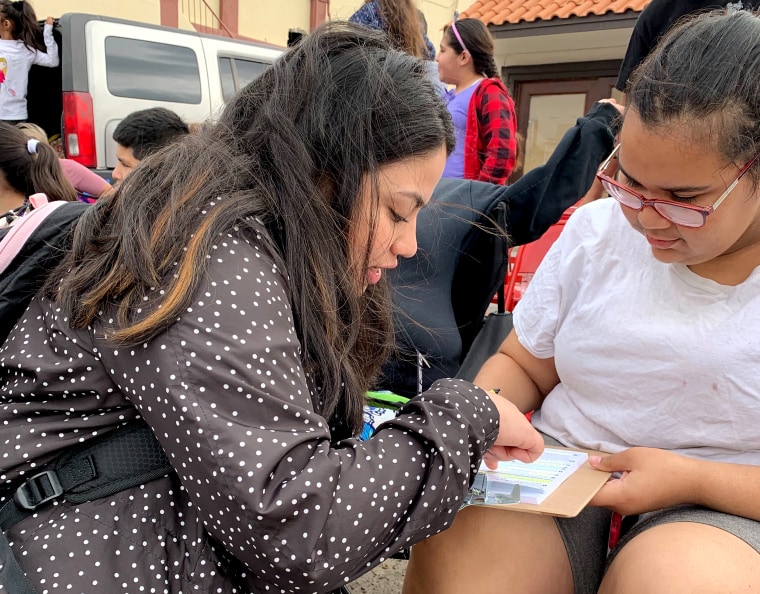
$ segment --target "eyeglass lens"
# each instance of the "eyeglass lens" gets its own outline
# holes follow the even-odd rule
[[[676,205],[656,202],[653,206],[658,213],[670,221],[684,226],[699,227],[704,224],[704,218],[700,212]],[[643,203],[638,197],[619,187],[603,180],[603,186],[608,194],[624,205],[635,210],[639,210],[643,207]]]

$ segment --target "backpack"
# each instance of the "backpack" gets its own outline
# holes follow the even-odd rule
[[[0,508],[0,530],[4,531],[35,512],[37,508],[63,496],[70,502],[76,503],[96,499],[165,475],[173,471],[160,445],[144,421],[136,419],[109,433],[63,451],[60,456],[22,483]],[[49,201],[43,193],[30,197],[31,211],[0,230],[0,345],[4,342],[52,270],[61,260],[70,244],[71,231],[79,218],[90,205],[79,202]],[[15,594],[35,594],[35,590],[19,566],[4,533],[0,532],[0,583]]]
[[[41,194],[35,194],[29,201],[38,206],[11,226],[0,229],[0,344],[2,344],[50,273],[65,252],[73,225],[88,206],[84,203],[59,201],[47,202],[47,198]]]

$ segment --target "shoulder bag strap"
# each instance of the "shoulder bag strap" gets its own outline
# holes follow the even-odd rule
[[[131,487],[146,483],[169,474],[174,470],[169,460],[149,426],[141,419],[135,419],[106,434],[69,448],[45,470],[31,477],[18,487],[13,495],[0,509],[0,569],[0,581],[12,594],[35,594],[35,590],[18,564],[4,532],[22,520],[35,513],[37,509],[59,499],[76,504],[109,496]]]
[[[54,201],[43,205],[17,220],[10,228],[0,242],[0,274],[6,269],[21,250],[25,243],[34,232],[51,213],[68,202],[62,201]]]

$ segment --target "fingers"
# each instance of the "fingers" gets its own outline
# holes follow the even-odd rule
[[[530,463],[535,461],[540,455],[543,450],[541,447],[541,451],[535,452],[537,451],[515,448],[507,448],[509,456],[514,459],[518,460],[525,463]]]
[[[523,439],[515,441],[514,445],[506,445],[502,446],[506,453],[507,459],[516,459],[526,463],[531,463],[538,459],[544,450],[544,441],[540,434],[530,426]]]
[[[601,471],[610,472],[619,472],[631,470],[628,466],[626,458],[626,452],[621,452],[621,453],[605,456],[589,456],[589,464],[594,468]]]
[[[490,450],[483,456],[483,461],[487,467],[491,470],[496,470],[498,466],[498,462],[500,461],[499,457]]]
[[[498,464],[499,461],[506,461],[514,459],[514,456],[510,453],[509,448],[502,446],[498,446],[494,445],[493,447],[484,454],[484,461],[495,464]]]
[[[500,431],[495,444],[490,451],[491,455],[486,463],[490,469],[490,462],[495,463],[499,460],[508,460],[515,459],[528,463],[536,460],[543,453],[544,445],[542,436],[535,430],[522,412],[511,402],[495,394],[491,396],[499,411],[500,421]]]
[[[484,455],[483,460],[487,467],[491,469],[495,469],[500,461],[518,460],[525,463],[530,463],[536,461],[543,451],[544,447],[543,441],[538,435],[540,440],[537,444],[533,444],[529,446],[494,446]]]
[[[616,454],[605,456],[589,456],[589,464],[594,468],[601,471],[612,473],[611,476],[589,503],[589,505],[603,507],[623,513],[624,509],[620,507],[629,494],[626,490],[627,485],[624,479],[629,475],[629,468],[627,450]]]
[[[611,97],[609,98],[605,98],[598,101],[600,103],[607,103],[611,104],[621,113],[623,113],[624,109],[624,105],[620,103],[615,99]]]
[[[525,451],[515,447],[501,446],[494,446],[484,454],[483,460],[490,469],[495,469],[500,461],[509,461],[517,459],[523,461],[528,461],[528,455]]]
[[[607,464],[609,464],[607,460],[610,457],[608,456],[603,457],[594,455],[596,456],[589,456],[589,464],[594,468],[601,471],[606,471]]]
[[[541,435],[522,414],[514,431],[510,434],[514,438],[504,445],[511,456],[524,462],[532,462],[536,460],[544,450],[544,441]]]
[[[620,502],[624,495],[623,490],[624,486],[622,480],[617,478],[611,478],[602,487],[590,501],[588,505],[602,507],[613,508]]]
[[[523,448],[527,453],[530,458],[530,461],[534,461],[543,453],[545,446],[544,440],[540,433],[531,426],[530,442]]]

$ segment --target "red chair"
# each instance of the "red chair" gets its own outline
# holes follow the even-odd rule
[[[492,297],[491,302],[492,304],[497,305],[499,301],[499,298],[505,296],[508,286],[508,282],[513,270],[514,270],[518,252],[520,248],[519,246],[514,246],[508,249],[508,254],[507,269],[502,286],[500,286],[499,291]]]
[[[524,293],[536,270],[551,246],[559,236],[566,222],[578,206],[572,206],[563,213],[559,221],[550,227],[538,240],[519,247],[514,260],[514,265],[510,266],[505,285],[505,310],[511,312]]]

